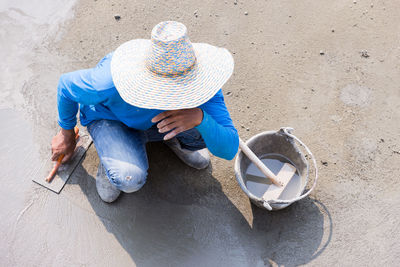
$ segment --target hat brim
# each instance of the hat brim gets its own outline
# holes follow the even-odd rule
[[[227,49],[217,47],[203,43],[193,43],[196,56],[196,63],[190,71],[181,75],[173,77],[168,77],[159,75],[149,70],[146,66],[146,59],[151,48],[151,41],[144,39],[136,39],[127,42],[118,47],[113,55],[111,63],[111,73],[114,84],[118,92],[124,101],[130,104],[141,108],[165,110],[171,110],[197,107],[206,102],[216,94],[227,81],[233,73],[234,63],[233,57]]]

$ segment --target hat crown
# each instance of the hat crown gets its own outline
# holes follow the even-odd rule
[[[195,63],[196,59],[193,47],[187,35],[187,30],[184,24],[174,21],[166,21],[158,24],[152,29],[151,38],[152,43],[150,52],[148,56],[146,64],[149,70],[160,75],[167,76],[181,75],[191,70]]]

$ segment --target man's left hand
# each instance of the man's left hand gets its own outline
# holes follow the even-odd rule
[[[203,119],[203,111],[199,108],[193,108],[191,109],[186,109],[166,111],[154,117],[152,120],[153,123],[158,122],[157,126],[160,133],[170,132],[164,137],[164,140],[168,140],[174,137],[178,134],[185,131],[193,128],[201,123]]]

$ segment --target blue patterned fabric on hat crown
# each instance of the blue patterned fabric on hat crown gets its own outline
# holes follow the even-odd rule
[[[215,95],[232,75],[234,67],[234,59],[227,49],[210,45],[206,43],[191,43],[187,35],[187,29],[182,23],[171,21],[158,23],[152,30],[151,39],[134,39],[119,46],[113,54],[111,64],[111,73],[114,84],[118,92],[125,102],[140,108],[164,110],[172,110],[197,107],[205,103]]]
[[[160,23],[153,28],[151,36],[151,50],[147,59],[146,64],[148,69],[157,74],[164,76],[176,76],[184,74],[190,71],[193,67],[195,65],[196,59],[195,53],[192,44],[187,35],[187,30],[184,24],[174,21],[166,21]]]

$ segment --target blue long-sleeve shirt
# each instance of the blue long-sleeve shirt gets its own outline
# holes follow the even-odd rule
[[[58,122],[60,126],[65,129],[73,129],[77,122],[76,115],[80,108],[80,123],[85,126],[96,120],[103,119],[115,120],[120,121],[129,127],[140,130],[146,130],[152,126],[151,119],[165,110],[147,109],[140,108],[129,104],[122,99],[118,93],[114,85],[111,74],[110,65],[113,52],[106,56],[97,64],[95,68],[80,70],[64,74],[60,77],[57,97],[59,118]],[[230,160],[234,158],[238,149],[239,140],[237,131],[234,126],[224,101],[223,95],[220,89],[213,98],[198,107],[203,110],[203,119],[200,125],[196,126],[203,138],[210,152],[216,156]]]

